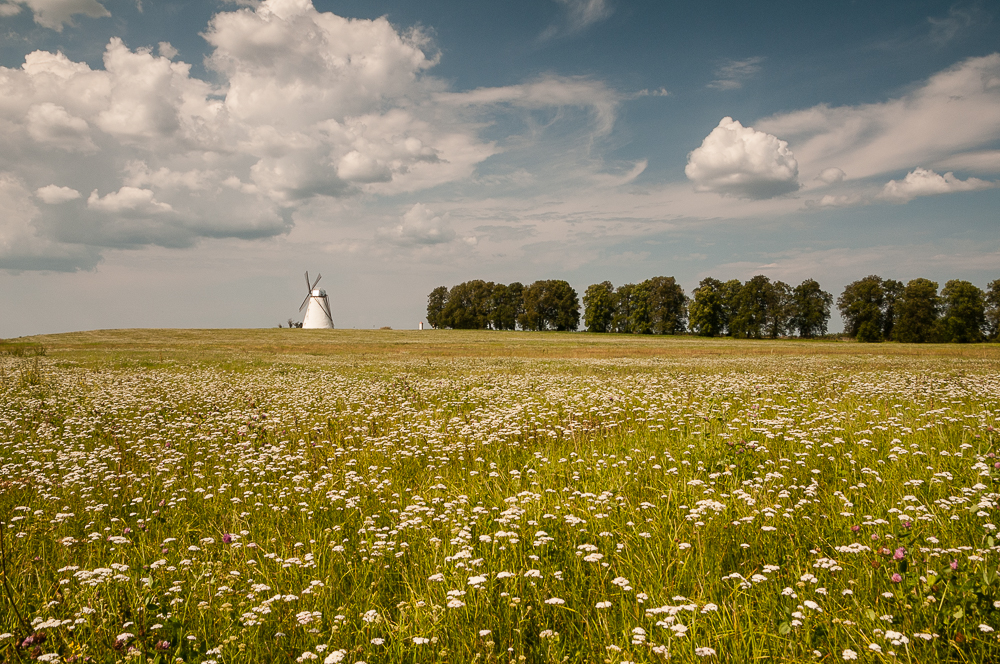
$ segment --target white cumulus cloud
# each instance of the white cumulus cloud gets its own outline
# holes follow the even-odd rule
[[[709,192],[751,199],[767,199],[796,191],[799,187],[797,162],[787,143],[773,135],[747,127],[729,117],[724,117],[713,131],[703,140],[702,145],[689,154],[685,173],[694,184],[697,192]]]
[[[95,189],[87,200],[87,206],[92,209],[104,212],[119,213],[126,212],[140,215],[151,214],[157,214],[172,211],[171,205],[154,200],[154,191],[124,185],[119,191],[109,193],[102,198]]]
[[[376,158],[368,154],[363,154],[356,150],[352,150],[341,158],[336,172],[340,178],[346,181],[365,183],[391,181],[392,173],[387,165],[379,162]]]
[[[172,59],[178,55],[178,50],[168,42],[162,40],[158,45],[157,51],[159,55],[167,58]]]
[[[0,67],[0,173],[10,173],[32,202],[46,202],[31,213],[31,229],[38,239],[28,252],[36,258],[48,247],[65,259],[77,254],[90,266],[101,247],[189,246],[202,238],[261,238],[289,232],[302,209],[362,194],[375,197],[419,191],[471,178],[479,165],[511,144],[530,150],[552,123],[527,123],[528,135],[494,133],[490,141],[480,136],[503,112],[539,113],[574,108],[583,112],[559,113],[560,126],[581,126],[591,137],[611,131],[620,97],[600,81],[547,76],[524,84],[451,93],[447,83],[429,74],[440,55],[422,30],[396,28],[385,19],[351,19],[316,10],[310,0],[247,1],[214,16],[202,34],[212,47],[205,63],[212,71],[211,81],[198,78],[168,43],[132,50],[118,37],[108,41],[101,68],[72,60],[61,52],[33,51],[20,67]],[[447,224],[414,213],[389,233],[398,243],[431,244],[455,238]],[[21,0],[52,25],[78,14],[97,16],[106,10],[95,0]],[[581,16],[601,16],[603,3],[582,4]],[[61,248],[76,244],[89,249],[75,254]],[[69,198],[71,192],[94,192]]]
[[[92,268],[99,260],[99,253],[92,248],[77,244],[59,242],[40,233],[36,223],[40,216],[40,211],[34,203],[30,192],[19,178],[11,173],[0,172],[0,209],[4,210],[0,217],[0,268],[14,271],[31,270],[47,270],[70,271],[83,268]],[[45,200],[43,192],[39,191],[38,196]],[[47,186],[48,193],[54,193]]]
[[[899,181],[891,180],[884,185],[880,196],[884,199],[901,202],[906,202],[916,197],[987,189],[996,187],[998,183],[983,180],[971,177],[965,180],[960,180],[951,171],[942,175],[924,168],[916,168]]]
[[[830,167],[825,169],[818,175],[816,179],[827,184],[832,184],[841,182],[845,179],[846,174],[842,169],[835,167]]]
[[[376,234],[376,238],[396,244],[405,246],[442,244],[450,242],[456,238],[456,233],[441,216],[437,215],[428,207],[420,203],[416,204],[402,216],[400,224],[394,227],[379,229]]]
[[[97,147],[90,138],[89,125],[84,119],[72,116],[66,109],[50,102],[46,102],[32,106],[26,114],[28,134],[38,143],[68,151],[76,151],[87,152],[96,151]]]
[[[80,192],[72,188],[52,184],[36,190],[36,195],[44,202],[48,204],[58,204],[81,198]]]

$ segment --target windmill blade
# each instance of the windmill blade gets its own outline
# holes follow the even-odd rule
[[[299,312],[301,312],[306,306],[311,296],[311,290],[310,292],[305,298],[299,308]]]
[[[310,285],[309,275],[307,270],[305,273],[305,278],[307,286],[307,290],[311,292],[312,288]]]
[[[323,275],[319,274],[318,274],[316,279],[313,283],[310,289],[310,292],[316,288],[316,286],[319,282]]]

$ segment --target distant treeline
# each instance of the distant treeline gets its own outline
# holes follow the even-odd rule
[[[428,297],[427,323],[435,328],[511,330],[519,329],[537,331],[552,330],[565,331],[578,329],[580,320],[580,302],[577,294],[567,281],[559,280],[537,281],[527,287],[517,282],[507,285],[474,279],[449,288],[442,286],[434,289]]]
[[[702,280],[689,298],[673,277],[655,277],[637,284],[614,285],[607,281],[589,286],[582,299],[586,331],[643,334],[691,334],[741,338],[816,337],[826,335],[834,298],[811,278],[794,287],[759,274],[745,283],[735,279],[724,282],[710,277]],[[904,342],[974,342],[997,338],[1000,333],[1000,280],[992,281],[985,292],[967,281],[952,280],[938,293],[938,283],[923,278],[905,283],[872,275],[849,284],[836,302],[849,336],[864,342],[890,340]],[[579,327],[581,303],[575,290],[564,280],[537,281],[529,286],[472,280],[449,288],[442,286],[434,289],[428,297],[427,323],[436,328],[516,330],[575,330]]]

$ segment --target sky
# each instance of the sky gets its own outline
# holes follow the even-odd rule
[[[474,278],[503,283],[565,278],[580,292],[605,279],[616,285],[673,275],[689,294],[704,277],[748,279],[759,273],[794,285],[812,277],[836,297],[847,283],[871,274],[897,279],[969,280],[983,288],[1000,274],[1000,10],[994,3],[906,1],[800,3],[532,0],[485,3],[451,0],[0,0],[0,337],[127,327],[273,327],[300,316],[306,270],[328,291],[337,327],[414,329],[425,318],[428,292]]]

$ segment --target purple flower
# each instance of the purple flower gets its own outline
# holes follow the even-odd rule
[[[899,547],[894,551],[893,558],[896,560],[900,560],[904,558],[906,553],[905,548]]]
[[[222,538],[224,543],[228,544],[232,542],[232,535],[228,533],[225,533]]]
[[[169,649],[171,645],[169,641],[163,640],[157,642],[155,646],[156,650],[164,651]]]
[[[891,581],[894,583],[899,583],[902,581],[902,577],[899,573],[894,573],[891,577]]]
[[[957,560],[953,559],[950,564],[950,568],[953,570],[957,570],[958,566]]]
[[[856,525],[854,525],[850,527],[852,532],[857,532],[860,530],[860,526]]]
[[[879,535],[875,533],[874,532],[871,536],[871,540],[873,541],[877,541],[879,539]]]

